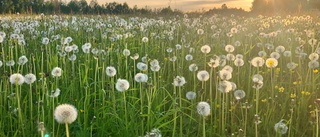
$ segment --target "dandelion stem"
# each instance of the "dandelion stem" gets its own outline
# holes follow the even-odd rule
[[[205,117],[203,115],[203,121],[202,126],[203,124],[203,131],[202,129],[203,135],[203,137],[206,137],[206,133],[205,126],[206,122],[205,124]]]
[[[66,131],[66,137],[69,137],[69,134],[68,123],[65,123]]]

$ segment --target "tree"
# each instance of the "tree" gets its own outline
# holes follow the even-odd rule
[[[74,13],[75,14],[79,13],[80,9],[80,3],[77,3],[79,2],[75,0],[71,0],[68,4],[67,6],[69,7],[70,11],[70,13]]]

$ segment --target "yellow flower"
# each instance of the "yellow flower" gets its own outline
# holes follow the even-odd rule
[[[296,85],[299,83],[296,81],[294,81],[293,84]]]
[[[284,87],[280,87],[279,90],[279,92],[282,92],[280,93],[284,92]]]
[[[290,98],[295,98],[296,96],[295,92],[294,94],[293,92],[291,95],[290,93]]]
[[[216,108],[220,108],[220,105],[218,104],[217,103]]]
[[[267,102],[267,99],[264,99],[260,101],[264,103]]]
[[[277,59],[273,58],[268,58],[266,61],[266,66],[269,68],[273,68],[277,66],[278,64],[278,63]]]
[[[316,74],[320,71],[318,69],[314,69],[313,72],[314,73]]]

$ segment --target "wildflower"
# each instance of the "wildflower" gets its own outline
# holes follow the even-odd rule
[[[49,43],[49,39],[46,37],[44,38],[42,38],[42,44],[47,45]]]
[[[189,100],[192,100],[196,98],[196,93],[192,91],[188,91],[186,94],[186,98]]]
[[[155,59],[150,62],[150,66],[155,66],[159,65],[159,61]]]
[[[211,50],[210,46],[206,45],[205,45],[201,47],[201,52],[205,54],[209,53]]]
[[[116,85],[116,89],[120,92],[121,92],[125,91],[129,89],[129,82],[127,80],[123,79],[118,79]]]
[[[116,70],[113,66],[110,66],[106,67],[106,72],[107,76],[108,76],[112,77],[116,75],[117,71]]]
[[[255,67],[262,67],[264,63],[264,59],[260,57],[256,57],[251,60],[251,65]]]
[[[230,61],[234,61],[235,60],[235,56],[232,54],[227,54],[226,57],[227,60]]]
[[[200,35],[204,34],[204,30],[202,29],[198,29],[197,32],[198,35]]]
[[[137,60],[139,58],[139,54],[138,53],[134,53],[136,54],[132,54],[134,55],[129,57],[133,60]]]
[[[138,64],[137,62],[137,67],[140,71],[144,71],[148,70],[148,65],[144,63],[140,62]]]
[[[77,57],[75,54],[72,54],[68,59],[71,61],[75,61]]]
[[[57,67],[53,68],[53,70],[51,72],[52,76],[55,77],[60,77],[62,74],[62,69],[58,67]]]
[[[64,51],[68,53],[72,51],[73,50],[72,46],[65,46]]]
[[[24,78],[21,74],[17,73],[13,74],[12,74],[9,79],[10,83],[16,85],[22,85],[24,82]]]
[[[36,82],[36,76],[34,74],[30,73],[26,75],[25,74],[24,79],[25,83],[30,84],[32,84],[35,80]]]
[[[26,56],[21,56],[20,58],[19,56],[18,63],[19,65],[23,65],[27,63],[28,62],[28,58],[27,60]]]
[[[252,79],[254,83],[253,88],[258,89],[262,88],[263,84],[263,77],[259,74],[255,74]]]
[[[141,73],[137,73],[134,78],[136,82],[147,82],[148,80],[148,76],[145,74]]]
[[[280,93],[284,92],[284,87],[281,87],[278,89]]]
[[[60,94],[61,90],[58,88],[56,89],[51,91],[52,95],[49,96],[51,97],[58,97]]]
[[[308,67],[311,69],[314,69],[319,67],[319,62],[317,60],[313,60],[308,63]]]
[[[123,55],[127,57],[128,56],[130,55],[130,50],[126,49],[123,50]]]
[[[291,51],[284,51],[283,54],[284,57],[291,57]]]
[[[169,53],[170,53],[174,50],[171,48],[169,48],[165,50]]]
[[[246,93],[242,90],[236,90],[234,93],[234,97],[238,100],[239,100],[245,97],[246,95]]]
[[[199,102],[197,105],[197,110],[198,114],[204,117],[208,116],[209,114],[210,116],[210,105],[206,102]]]
[[[69,124],[73,122],[77,119],[77,114],[78,116],[77,110],[73,105],[67,104],[62,104],[58,106],[55,109],[54,114],[54,118],[55,118],[57,122],[62,124],[67,123]]]
[[[150,67],[151,71],[156,72],[158,72],[159,71],[161,67],[158,65],[154,65]]]
[[[230,80],[232,77],[232,75],[230,71],[224,69],[220,71],[219,72],[219,76],[221,80]]]
[[[267,55],[268,54],[264,51],[259,51],[258,54],[258,56],[262,57],[266,57]]]
[[[314,69],[313,72],[315,74],[316,74],[320,71],[318,69]]]
[[[244,63],[243,59],[239,58],[236,58],[234,61],[234,65],[238,67],[245,65],[244,64]]]
[[[278,64],[278,63],[277,59],[273,58],[268,58],[265,63],[267,64],[265,65],[269,68],[273,68],[277,66]]]
[[[180,87],[184,85],[186,82],[184,77],[180,76],[176,76],[176,78],[174,78],[174,80],[173,85],[176,86]]]
[[[177,50],[179,50],[183,47],[179,44],[176,44],[175,46]]]
[[[84,43],[86,44],[82,45],[82,49],[84,53],[90,53],[91,45],[91,43]]]
[[[319,58],[319,54],[315,53],[311,53],[309,56],[309,58],[311,61],[316,60],[320,59]]]
[[[3,63],[4,62],[0,61],[0,67],[2,67]]]
[[[280,58],[280,54],[277,52],[272,52],[270,55],[271,58],[279,59]]]
[[[189,71],[194,72],[198,70],[198,66],[196,64],[192,64],[190,65],[189,66]]]
[[[8,60],[10,61],[6,62],[6,66],[10,66],[9,67],[16,65],[15,64],[14,60]]]
[[[147,62],[148,60],[148,55],[146,55],[142,57],[141,60],[143,62]]]
[[[225,51],[229,53],[233,52],[235,50],[234,46],[230,45],[226,45],[225,47]]]
[[[186,60],[189,61],[193,60],[193,56],[191,54],[187,54],[185,57]]]
[[[147,43],[149,39],[147,37],[143,37],[142,40],[142,42]]]
[[[285,47],[280,45],[281,46],[276,47],[275,51],[279,53],[281,53],[285,51]]]
[[[71,43],[73,39],[70,37],[66,37],[64,40],[63,44],[65,44],[63,45],[67,44]]]
[[[218,85],[218,90],[223,93],[227,93],[231,91],[232,90],[232,86],[231,82],[224,80],[222,81],[220,81]]]
[[[220,64],[220,63],[219,59],[210,59],[210,62],[208,64],[209,67],[214,68],[218,67]]]
[[[199,71],[197,74],[197,76],[198,80],[203,81],[207,81],[209,78],[209,73],[205,70],[201,70],[203,71]]]
[[[288,129],[287,125],[284,123],[283,122],[284,120],[283,119],[281,120],[277,123],[275,124],[274,128],[276,132],[282,134],[286,134]]]

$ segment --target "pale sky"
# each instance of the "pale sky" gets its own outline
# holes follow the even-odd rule
[[[201,11],[202,9],[207,10],[211,9],[215,7],[220,8],[222,4],[226,4],[228,7],[233,8],[235,7],[240,8],[240,7],[247,11],[249,11],[253,0],[97,0],[99,4],[111,3],[112,2],[122,3],[127,2],[127,3],[131,9],[135,5],[139,6],[138,7],[138,8],[142,8],[146,6],[151,9],[168,7],[170,5],[172,9],[178,9],[184,11]],[[89,5],[91,0],[87,0]]]

